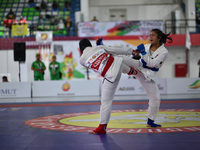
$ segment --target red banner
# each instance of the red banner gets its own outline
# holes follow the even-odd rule
[[[0,38],[0,46],[1,44],[0,50],[4,50],[13,49],[13,44],[16,42],[25,42],[26,44],[26,48],[29,49],[33,49],[38,48],[39,44],[36,42],[35,37],[29,37],[25,38]],[[139,43],[139,40],[144,40],[148,41],[148,36],[106,36],[102,38],[104,39],[102,40],[129,40],[131,43],[131,40],[138,40]],[[171,43],[166,43],[165,46],[185,46],[185,34],[175,34],[171,35],[173,42]],[[190,34],[191,40],[191,45],[194,46],[200,46],[200,34]],[[62,41],[79,40],[83,38],[75,37],[53,37],[53,41]],[[98,38],[98,37],[91,37],[87,39],[94,40]]]

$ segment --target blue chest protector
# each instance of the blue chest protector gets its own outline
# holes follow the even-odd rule
[[[141,61],[143,65],[143,67],[149,69],[153,71],[157,71],[155,72],[159,71],[159,68],[155,68],[155,67],[152,68],[147,66],[147,64],[142,58]]]

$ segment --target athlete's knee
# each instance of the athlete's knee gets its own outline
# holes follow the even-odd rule
[[[152,107],[159,107],[160,105],[161,100],[159,99],[153,99],[149,100],[149,105]]]

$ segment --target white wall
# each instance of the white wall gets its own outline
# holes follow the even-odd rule
[[[183,45],[182,47],[167,47],[168,51],[169,51],[169,55],[167,59],[159,71],[157,75],[158,78],[174,78],[175,76],[175,64],[182,64],[186,63],[186,49]],[[200,59],[200,47],[195,47],[193,46],[189,52],[190,56],[189,55],[190,71],[190,76],[188,77],[198,77],[199,67],[197,64],[199,59]]]
[[[171,78],[175,77],[175,64],[184,63],[185,63],[185,57],[186,59],[185,52],[185,48],[184,46],[182,47],[167,47],[167,48],[169,52],[169,56],[158,73],[157,76],[159,78]],[[13,50],[0,50],[0,64],[1,62],[0,69],[0,75],[3,74],[10,74],[11,82],[18,82],[19,80],[18,73],[19,75],[19,63],[14,61],[13,54]],[[200,46],[196,47],[193,46],[190,51],[190,77],[198,77],[198,68],[199,70],[197,63],[200,58]],[[33,72],[31,69],[31,65],[34,60],[35,62],[35,54],[39,52],[38,51],[37,49],[32,50],[28,49],[26,51],[26,55],[27,75],[27,80],[30,82],[34,81],[33,80]],[[49,73],[47,70],[45,73],[45,80],[50,80],[49,77]],[[0,81],[1,83],[1,78]]]
[[[131,0],[100,0],[102,1],[96,0],[90,0],[89,3],[89,20],[91,20],[95,15],[99,21],[109,21],[109,10],[112,9],[126,9],[127,11],[127,20],[162,20],[171,19],[171,12],[176,10],[180,10],[181,14],[181,19],[183,19],[183,14],[181,9],[178,3],[174,3],[174,1],[173,0],[163,1],[158,0],[154,1],[146,0],[135,1]]]

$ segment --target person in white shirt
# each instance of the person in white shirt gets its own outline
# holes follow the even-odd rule
[[[124,59],[124,62],[131,67],[132,67],[138,71],[138,74],[134,76],[139,80],[139,81],[143,87],[146,93],[149,100],[148,115],[147,114],[148,119],[147,123],[147,127],[161,127],[161,125],[157,124],[154,123],[155,120],[160,106],[160,95],[159,90],[156,83],[156,74],[159,70],[168,56],[168,51],[165,47],[164,45],[167,41],[171,44],[173,38],[169,37],[170,32],[169,34],[164,34],[161,30],[157,29],[153,29],[150,33],[150,44],[146,44],[144,48],[138,48],[138,49],[142,55],[140,60],[142,64],[142,66],[137,68],[134,67],[134,62],[128,59]]]

